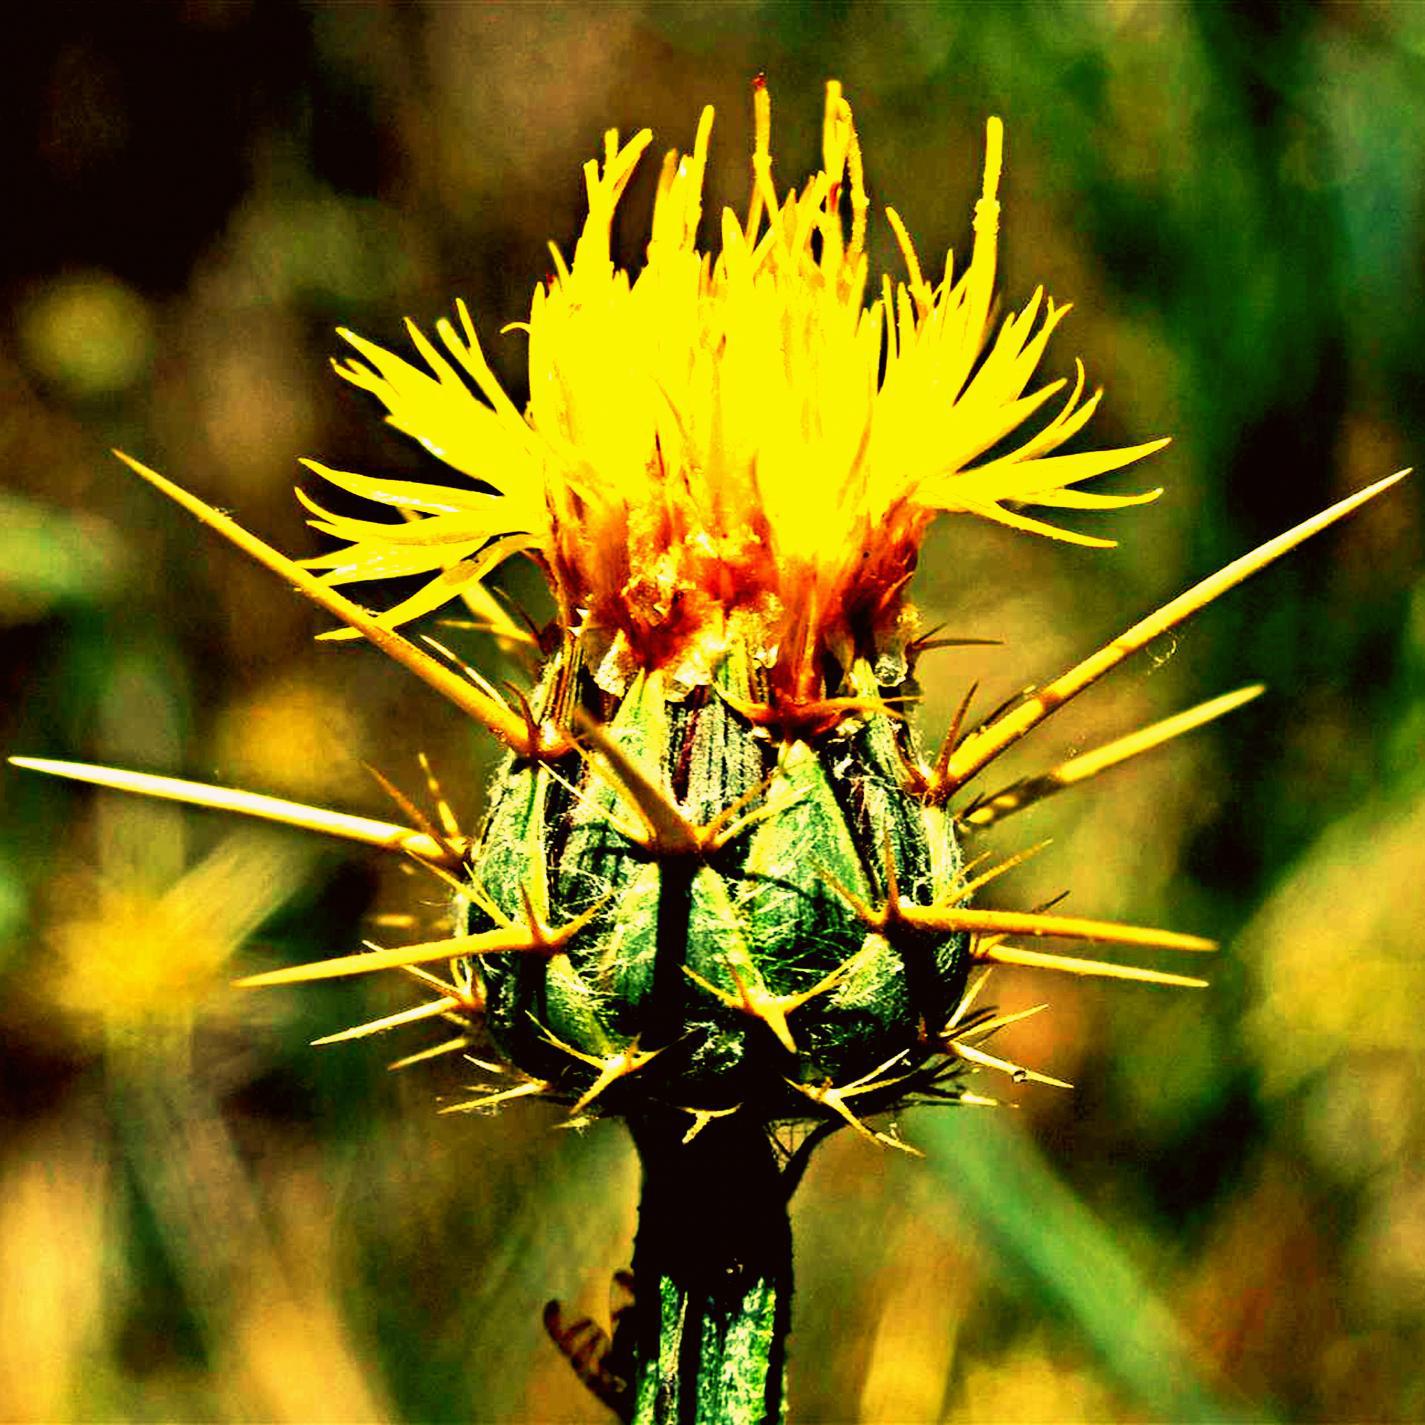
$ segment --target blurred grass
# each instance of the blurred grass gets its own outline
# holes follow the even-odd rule
[[[984,115],[1002,113],[1008,129],[1003,292],[1013,303],[1040,281],[1077,306],[1049,355],[1055,375],[1079,352],[1109,393],[1097,425],[1105,443],[1172,432],[1160,505],[1116,517],[1117,552],[1062,549],[950,520],[926,549],[919,590],[927,619],[1007,646],[934,655],[923,717],[938,729],[972,677],[993,701],[1054,671],[1208,569],[1421,451],[1425,11],[1416,5],[1105,3],[1079,5],[117,6],[25,14],[4,59],[11,122],[0,133],[8,206],[0,343],[0,615],[5,749],[173,770],[386,816],[362,758],[413,788],[428,750],[464,820],[478,819],[491,750],[377,657],[310,642],[320,622],[274,581],[207,540],[113,465],[108,447],[129,447],[294,552],[314,548],[289,491],[302,453],[353,469],[418,469],[422,458],[328,373],[338,321],[394,342],[404,314],[427,322],[463,294],[486,332],[522,316],[549,237],[567,244],[579,214],[578,168],[612,122],[685,143],[704,99],[720,108],[710,180],[716,200],[743,199],[752,73],[769,72],[781,181],[813,163],[824,79],[841,78],[857,110],[875,201],[896,203],[925,253],[966,242]],[[1016,902],[1073,889],[1076,908],[1219,934],[1229,946],[1203,996],[1052,985],[1053,1012],[1017,1027],[1010,1052],[1078,1084],[1073,1095],[1014,1089],[1015,1120],[911,1118],[930,1163],[887,1161],[833,1140],[803,1188],[792,1404],[799,1420],[1364,1419],[1420,1419],[1425,1328],[1422,1045],[1413,1009],[1425,912],[1420,756],[1425,730],[1425,602],[1417,491],[1408,485],[1142,658],[1018,755],[1023,769],[1254,678],[1272,692],[1220,728],[1005,828],[1005,850],[1053,834],[1056,847],[1016,876]],[[12,1419],[598,1419],[598,1411],[542,1336],[538,1310],[549,1295],[596,1314],[632,1231],[633,1165],[614,1132],[558,1135],[538,1109],[475,1122],[434,1115],[468,1070],[448,1060],[393,1076],[383,1065],[415,1042],[310,1051],[309,1039],[404,1003],[397,987],[328,987],[266,1000],[229,991],[226,967],[331,954],[372,933],[369,911],[438,917],[439,887],[269,831],[238,842],[217,818],[130,805],[7,772],[0,858],[0,1416]],[[491,338],[492,361],[520,388],[518,336]],[[1046,988],[1005,974],[996,994],[1013,1009]],[[261,923],[244,946],[212,935]]]

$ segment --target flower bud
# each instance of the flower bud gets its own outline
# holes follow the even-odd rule
[[[582,668],[556,663],[545,686],[604,722],[608,755],[583,748],[553,762],[511,759],[498,778],[487,823],[469,859],[470,892],[459,909],[464,933],[475,934],[532,917],[550,927],[580,926],[558,947],[484,956],[469,971],[484,978],[487,1029],[520,1071],[593,1110],[634,1114],[661,1108],[716,1112],[740,1106],[767,1122],[830,1114],[798,1086],[841,1085],[885,1072],[899,1093],[936,1052],[936,1035],[963,992],[969,963],[965,936],[869,924],[866,909],[897,897],[922,905],[954,899],[960,852],[945,815],[902,788],[908,731],[886,700],[904,689],[879,689],[864,662],[852,671],[861,709],[817,739],[778,742],[748,716],[763,694],[751,660],[733,655],[722,664],[715,684],[672,698],[659,674],[638,676],[614,709]],[[687,834],[680,843],[659,827],[650,794]],[[630,769],[643,775],[641,798],[627,784]]]

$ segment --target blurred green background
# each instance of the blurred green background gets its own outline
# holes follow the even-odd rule
[[[107,452],[122,445],[295,554],[317,550],[290,491],[303,453],[347,469],[420,471],[422,457],[327,369],[339,322],[395,346],[406,314],[427,325],[464,295],[510,388],[521,389],[522,337],[500,337],[581,217],[579,167],[611,124],[686,147],[703,101],[716,103],[712,200],[745,199],[752,75],[769,75],[778,179],[793,184],[816,163],[824,80],[841,78],[857,114],[874,202],[897,205],[925,255],[966,246],[987,113],[1008,125],[1002,292],[1020,305],[1039,282],[1078,306],[1049,351],[1048,376],[1083,358],[1108,391],[1097,444],[1176,435],[1149,474],[1169,491],[1156,506],[1111,517],[1118,551],[1055,547],[965,519],[945,519],[924,554],[919,596],[928,620],[1005,646],[931,654],[923,722],[937,733],[971,677],[995,700],[1050,675],[1216,565],[1424,451],[1425,7],[1417,4],[397,5],[188,4],[30,7],[6,29],[0,293],[0,612],[3,750],[164,770],[388,817],[363,759],[413,791],[428,751],[461,818],[478,821],[491,745],[374,651],[311,642],[323,618],[128,475]],[[1425,1098],[1421,939],[1425,924],[1425,605],[1417,479],[1238,592],[1055,719],[1008,769],[1026,770],[1258,677],[1270,694],[1224,724],[1005,825],[998,850],[1053,836],[1055,846],[1003,885],[999,904],[1032,904],[1070,887],[1072,909],[1221,936],[1212,990],[1190,995],[1001,972],[993,997],[1007,1009],[1049,998],[1053,1011],[1007,1033],[1004,1051],[1079,1085],[1074,1093],[998,1085],[1015,1109],[909,1114],[925,1163],[834,1139],[813,1164],[796,1206],[799,1284],[791,1364],[794,1421],[1412,1420],[1425,1416]],[[235,992],[234,973],[339,952],[440,912],[439,886],[311,839],[4,771],[0,791],[0,1417],[17,1420],[596,1420],[603,1417],[541,1332],[548,1296],[598,1314],[633,1233],[636,1168],[616,1126],[563,1134],[539,1106],[488,1119],[436,1116],[473,1070],[449,1059],[394,1075],[385,1064],[438,1035],[309,1050],[313,1037],[410,1002],[398,984]],[[655,164],[629,198],[619,242],[636,260]]]

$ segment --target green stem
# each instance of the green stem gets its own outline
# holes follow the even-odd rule
[[[631,1124],[644,1175],[634,1262],[636,1304],[627,1328],[632,1336],[632,1425],[762,1425],[784,1419],[784,1372],[792,1287],[791,1234],[787,1202],[792,1179],[783,1173],[764,1129],[750,1114],[709,1121],[689,1144],[682,1141],[688,1121],[644,1120]]]

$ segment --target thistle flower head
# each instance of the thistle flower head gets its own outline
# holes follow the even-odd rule
[[[1164,442],[1070,455],[1054,454],[1090,420],[1099,396],[1085,397],[1084,375],[1031,387],[1046,344],[1068,309],[1039,293],[996,327],[993,315],[1003,129],[992,118],[970,261],[927,279],[901,219],[887,209],[908,273],[872,283],[865,243],[870,205],[851,110],[835,82],[827,87],[821,170],[783,196],[773,184],[768,91],[757,86],[752,191],[745,216],[722,211],[716,251],[698,248],[713,110],[704,109],[691,153],[664,156],[644,266],[635,274],[615,265],[610,236],[615,214],[652,134],[606,135],[604,158],[584,165],[588,212],[570,262],[553,247],[554,273],[535,290],[528,322],[529,406],[517,410],[488,366],[466,307],[436,325],[441,347],[410,327],[423,368],[347,332],[357,356],[336,369],[385,403],[390,419],[463,477],[447,488],[311,468],[348,492],[401,510],[408,523],[353,519],[328,512],[305,495],[319,529],[348,543],[310,562],[334,585],[400,574],[431,574],[420,591],[382,617],[392,627],[457,597],[510,555],[527,550],[543,565],[601,687],[621,694],[637,672],[665,669],[682,688],[706,684],[734,641],[748,647],[785,700],[820,692],[820,656],[893,655],[910,635],[903,595],[928,524],[942,511],[970,512],[1010,526],[1094,546],[1111,542],[1062,528],[1025,509],[1112,509],[1156,496],[1088,493],[1079,484],[1142,458]]]
[[[954,798],[997,757],[1152,639],[1401,478],[1382,479],[1207,577],[1073,666],[973,725],[966,695],[936,757],[925,757],[907,717],[914,618],[904,594],[929,522],[952,511],[1079,543],[1108,543],[1054,524],[1044,511],[1110,509],[1156,497],[1084,491],[1082,483],[1136,461],[1163,443],[1060,454],[1097,408],[1083,377],[1033,386],[1037,363],[1066,310],[1039,294],[997,326],[992,316],[1003,133],[991,119],[971,259],[931,283],[898,216],[887,210],[907,275],[870,282],[865,245],[869,208],[858,139],[839,85],[828,86],[821,171],[782,197],[772,181],[769,95],[758,84],[751,195],[744,216],[723,212],[717,253],[698,249],[712,112],[705,109],[691,153],[663,160],[644,267],[632,275],[612,258],[613,218],[650,136],[607,137],[603,159],[585,165],[588,213],[574,251],[535,292],[528,323],[530,401],[519,410],[489,368],[464,304],[428,338],[411,326],[420,366],[346,332],[358,355],[336,368],[455,472],[440,485],[310,468],[350,496],[386,507],[396,518],[353,518],[300,496],[340,549],[297,563],[144,465],[133,468],[326,609],[485,725],[511,749],[478,834],[461,833],[433,780],[434,820],[397,793],[408,826],[173,779],[34,759],[13,759],[34,769],[285,822],[414,857],[454,890],[454,934],[251,976],[269,985],[399,968],[435,997],[319,1042],[358,1038],[426,1020],[455,1021],[459,1034],[403,1062],[466,1049],[505,1059],[512,1084],[483,1087],[464,1109],[537,1094],[586,1113],[692,1117],[692,1134],[725,1115],[761,1127],[801,1117],[870,1134],[863,1117],[907,1100],[976,1101],[960,1080],[973,1067],[1038,1078],[982,1046],[1007,1020],[976,1004],[975,961],[1166,985],[1204,984],[1179,973],[1047,953],[1023,940],[1066,939],[1194,952],[1213,948],[1198,936],[1051,913],[980,908],[973,898],[1023,854],[973,874],[961,845],[987,826],[1240,706],[1262,691],[1250,685],[955,806]],[[537,685],[508,701],[481,673],[412,643],[399,627],[458,598],[512,639],[522,636],[481,581],[519,552],[537,560],[555,592],[557,617]],[[426,582],[385,614],[372,614],[339,586],[415,575]]]
[[[428,338],[411,325],[420,367],[348,332],[357,355],[336,369],[385,404],[390,421],[458,472],[443,486],[312,469],[349,494],[397,509],[402,519],[357,519],[328,511],[303,493],[317,528],[346,544],[310,561],[322,589],[397,575],[429,575],[417,593],[374,620],[383,635],[457,597],[487,609],[482,578],[510,555],[530,553],[550,578],[563,637],[526,709],[522,752],[497,782],[485,828],[456,860],[465,882],[452,940],[350,958],[329,972],[449,958],[457,967],[436,1008],[471,1015],[516,1067],[513,1088],[487,1087],[467,1108],[537,1092],[591,1112],[745,1114],[764,1124],[797,1117],[850,1123],[913,1092],[962,1099],[952,1082],[965,1064],[1014,1068],[974,1046],[992,1012],[970,1013],[971,930],[987,931],[984,959],[1014,931],[1087,934],[1084,922],[966,920],[972,879],[944,808],[945,770],[926,769],[894,702],[904,700],[914,619],[904,595],[928,524],[942,511],[970,512],[1031,532],[1103,545],[1022,510],[1119,507],[1155,497],[1084,493],[1079,483],[1137,460],[1162,442],[1076,456],[1055,454],[1093,415],[1082,376],[1029,389],[1044,348],[1066,311],[1039,293],[996,328],[992,319],[1003,130],[991,119],[971,259],[931,283],[898,216],[887,211],[908,273],[871,284],[865,242],[870,208],[852,113],[836,83],[827,87],[822,169],[783,197],[772,183],[769,95],[757,85],[751,195],[745,215],[723,211],[717,252],[698,248],[713,111],[704,109],[691,152],[664,157],[644,265],[635,275],[615,265],[610,240],[616,212],[651,136],[607,134],[603,157],[584,166],[588,212],[574,250],[535,291],[528,323],[530,401],[520,411],[491,372],[464,304]],[[1128,942],[1203,948],[1205,941],[1127,927]]]

